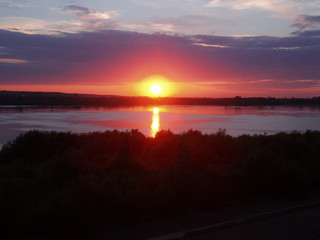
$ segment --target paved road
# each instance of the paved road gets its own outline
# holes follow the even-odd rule
[[[283,215],[271,217],[269,218],[250,223],[241,224],[234,227],[218,230],[194,236],[190,236],[183,238],[190,240],[234,240],[232,239],[239,240],[320,240],[320,207],[315,207],[303,210]]]
[[[198,240],[285,240],[320,240],[320,194],[317,193],[305,199],[257,199],[239,204],[235,204],[225,208],[211,212],[197,212],[173,218],[163,219],[129,226],[118,229],[111,229],[106,225],[101,225],[93,232],[81,236],[77,233],[59,236],[50,236],[38,238],[30,238],[33,240],[53,240],[57,239],[72,240],[121,240],[125,239],[136,240],[170,240],[175,239]],[[197,233],[209,228],[213,231],[206,232],[196,235],[190,235],[190,233]],[[220,228],[222,223],[223,227],[229,226],[229,228]]]

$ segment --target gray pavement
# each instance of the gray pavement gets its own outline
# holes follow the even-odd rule
[[[320,204],[320,194],[315,194],[309,198],[299,199],[253,199],[250,201],[238,203],[234,203],[229,206],[222,209],[211,212],[197,212],[170,219],[164,219],[136,225],[112,231],[103,228],[98,234],[97,239],[149,239],[156,240],[179,239],[220,239],[222,235],[217,238],[209,235],[220,232],[222,233],[235,232],[231,229],[245,229],[242,231],[250,231],[242,226],[249,226],[256,223],[267,221],[265,226],[269,226],[273,219],[282,219],[282,216],[291,216],[290,214],[307,211],[314,211],[311,209],[317,209],[317,213],[313,219],[316,219]],[[222,239],[242,239],[240,238],[236,238],[232,235]],[[247,236],[243,239],[259,239],[252,236]],[[275,230],[270,233],[275,235]],[[306,221],[313,220],[308,218]],[[290,217],[287,219],[290,223]],[[312,223],[310,226],[314,226]]]
[[[226,240],[271,240],[320,240],[320,206],[319,206],[285,214],[271,217],[266,219],[261,219],[258,221],[242,224],[232,227],[208,232],[193,236],[185,237],[185,239],[196,240],[209,240],[213,239]]]

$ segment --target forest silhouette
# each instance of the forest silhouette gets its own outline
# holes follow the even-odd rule
[[[320,96],[307,98],[285,98],[263,97],[246,97],[236,96],[233,98],[210,98],[212,97],[200,98],[174,97],[166,97],[126,96],[101,95],[85,94],[72,94],[52,92],[28,92],[6,91],[0,91],[0,105],[13,105],[56,106],[72,106],[76,107],[99,106],[113,107],[126,106],[175,105],[208,105],[231,106],[285,106],[311,106],[320,107]]]
[[[240,201],[254,196],[273,197],[303,197],[320,186],[320,131],[314,131],[283,133],[272,135],[245,135],[234,137],[227,135],[224,129],[212,134],[203,134],[193,129],[177,135],[169,131],[159,131],[154,138],[145,136],[137,130],[122,132],[115,130],[102,132],[83,133],[30,131],[22,134],[14,140],[4,145],[0,153],[0,199],[1,225],[5,232],[15,235],[29,236],[76,230],[79,232],[92,229],[101,224],[107,224],[111,229],[129,224],[178,215],[194,211],[215,210],[231,202]]]

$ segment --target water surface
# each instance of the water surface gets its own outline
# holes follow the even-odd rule
[[[153,137],[159,129],[169,129],[177,133],[192,129],[200,130],[204,133],[212,133],[216,132],[221,128],[226,130],[228,134],[235,136],[246,134],[272,134],[282,131],[289,132],[294,130],[303,132],[307,130],[320,130],[320,107],[239,107],[207,106],[165,106],[143,107],[119,108],[66,108],[58,107],[52,108],[34,107],[0,106],[0,143],[1,145],[13,139],[21,133],[32,129],[61,131],[82,132],[101,131],[117,129],[123,131],[133,129],[138,129],[145,134]]]

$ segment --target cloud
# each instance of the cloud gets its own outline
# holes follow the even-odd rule
[[[221,45],[213,44],[199,43],[193,43],[193,45],[207,47],[222,48],[231,48],[229,46]]]
[[[270,80],[268,81],[253,81],[252,84],[254,86],[258,86],[265,89],[276,89],[280,90],[281,89],[284,91],[295,89],[300,89],[315,88],[319,86],[320,82],[320,80],[294,80],[288,81],[284,80]]]
[[[64,6],[62,9],[62,11],[70,13],[77,17],[83,18],[98,19],[110,19],[120,15],[121,14],[117,11],[101,11],[89,8],[83,6],[75,5],[67,5],[69,6]]]
[[[273,48],[276,50],[294,50],[302,48],[300,47],[296,47],[298,46],[294,47],[279,47]]]
[[[5,63],[16,64],[23,63],[27,63],[28,61],[20,59],[3,58],[2,58],[0,58],[0,63]]]
[[[319,85],[320,79],[319,63],[320,59],[320,46],[318,38],[301,36],[281,37],[256,36],[244,37],[197,35],[190,36],[186,35],[148,34],[134,32],[110,30],[106,31],[85,32],[52,36],[38,34],[34,35],[0,30],[0,45],[5,51],[5,55],[1,55],[2,59],[8,59],[0,62],[0,85],[19,84],[23,85],[30,84],[100,84],[134,82],[152,74],[162,74],[178,82],[202,82],[214,83],[225,82],[236,83],[241,86],[253,86],[262,90],[266,87],[278,89],[285,88],[312,88]],[[8,64],[9,59],[24,60],[28,64]],[[236,84],[224,84],[232,86]]]
[[[83,31],[87,31],[108,30],[117,28],[121,27],[121,24],[114,21],[113,18],[119,15],[119,12],[113,11],[105,12],[92,9],[76,5],[68,5],[63,8],[63,11],[71,13],[73,15],[78,17],[77,19],[69,20],[48,20],[25,17],[0,17],[0,29],[2,29],[30,34],[43,34],[54,35],[68,33],[74,33]]]
[[[291,34],[295,35],[298,35],[302,37],[320,37],[320,30],[310,30],[306,31],[296,31]]]
[[[174,17],[170,17],[154,16],[150,20],[143,24],[123,23],[118,23],[122,29],[132,30],[146,32],[168,32],[166,33],[173,32],[195,32],[193,31],[201,32],[201,30],[208,31],[206,30],[218,22],[215,16],[208,14],[189,14],[191,15],[186,15]]]
[[[288,0],[213,0],[204,6],[209,7],[226,7],[238,10],[258,9],[267,11],[278,12],[287,12],[298,6],[293,2]]]
[[[63,21],[65,20],[51,21],[47,21],[38,19],[21,17],[0,17],[0,29],[8,30],[18,32],[29,34],[40,34],[55,35],[67,33],[74,33],[84,31],[88,31],[105,30],[117,28],[117,24],[111,21],[106,21],[98,19],[75,20]]]
[[[313,9],[313,10],[317,8],[320,8],[320,0],[309,0],[307,1],[303,1],[299,3],[298,2],[298,6],[300,6],[300,8],[306,8]]]
[[[198,14],[199,15],[193,14],[195,15],[186,15],[178,17],[171,17],[173,18],[165,17],[153,17],[152,21],[153,23],[164,24],[170,24],[174,26],[176,27],[174,28],[199,28],[206,27],[213,24],[216,20],[217,21],[215,17],[211,15],[205,14],[202,15]]]
[[[47,32],[47,30],[50,24],[49,22],[43,20],[30,18],[22,17],[3,17],[1,18],[0,19],[0,29],[4,29],[13,31],[17,31],[27,33],[43,33]]]
[[[292,34],[299,34],[306,29],[315,29],[320,27],[320,16],[306,15],[300,15],[294,20],[294,24],[292,24],[292,27],[299,29]],[[314,31],[313,33],[315,33]],[[310,35],[310,32],[309,33]]]
[[[166,24],[162,23],[148,22],[144,24],[126,23],[122,23],[118,25],[124,29],[133,31],[148,32],[152,31],[161,32],[165,32],[169,33],[170,32],[174,32],[177,30],[177,26],[176,26],[173,24],[168,23]]]
[[[4,3],[0,3],[0,8],[12,8],[16,9],[21,8],[24,6],[22,5],[16,4],[5,2]]]

